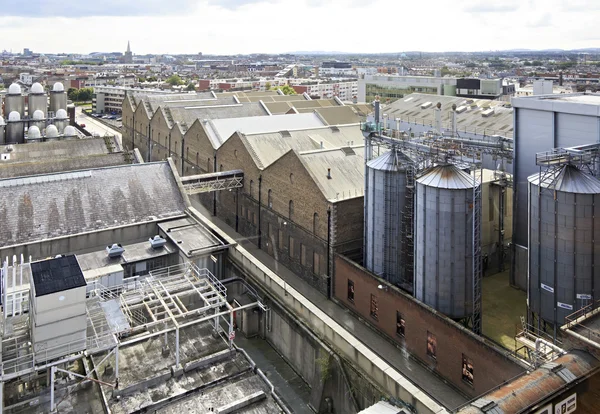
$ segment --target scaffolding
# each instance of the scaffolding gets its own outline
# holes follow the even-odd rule
[[[103,361],[113,356],[116,375],[114,384],[104,384],[118,389],[119,348],[149,339],[175,333],[175,366],[180,368],[179,341],[180,330],[201,323],[210,322],[216,333],[223,333],[230,349],[233,349],[234,311],[255,307],[266,309],[258,300],[235,308],[227,302],[227,288],[208,270],[189,262],[150,272],[147,277],[108,288],[97,283],[93,285],[86,302],[86,314],[87,324],[85,344],[78,341],[60,346],[64,350],[59,358],[50,359],[47,355],[55,355],[55,349],[34,350],[28,314],[17,314],[9,312],[9,317],[4,310],[6,302],[3,303],[3,334],[0,368],[0,402],[3,384],[8,381],[44,370],[50,370],[51,409],[56,408],[52,387],[55,373],[62,370],[58,367],[87,356],[107,353]],[[0,273],[4,281],[8,276],[8,266],[6,261]],[[93,380],[90,372],[83,380]]]

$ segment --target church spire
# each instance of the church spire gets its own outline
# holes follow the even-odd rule
[[[128,53],[131,52],[130,46],[130,42],[128,41],[127,47],[127,51]]]

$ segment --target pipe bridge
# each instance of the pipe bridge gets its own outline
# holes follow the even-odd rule
[[[244,172],[241,170],[232,170],[189,176],[181,177],[182,184],[185,192],[189,195],[230,189],[243,187]]]

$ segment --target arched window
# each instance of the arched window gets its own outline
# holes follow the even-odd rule
[[[294,178],[293,173],[290,173],[289,179],[290,177],[290,183],[293,184],[294,182]]]
[[[250,182],[250,197],[253,197],[253,191],[254,183],[252,179]]]
[[[189,159],[189,145],[186,149],[186,159],[190,160]]]
[[[318,213],[315,212],[313,216],[313,234],[317,234],[319,222],[319,218]]]
[[[272,195],[272,191],[270,188],[268,191],[268,207],[271,208],[273,207]]]
[[[223,170],[223,164],[220,164],[219,171],[222,172]]]
[[[208,174],[210,171],[210,163],[211,165],[210,160],[211,162],[210,158],[210,156],[207,160],[207,168],[206,170]]]
[[[196,156],[196,166],[199,166],[199,154],[197,151]]]
[[[290,200],[289,203],[289,217],[290,221],[293,220],[294,209],[294,205],[293,200]]]

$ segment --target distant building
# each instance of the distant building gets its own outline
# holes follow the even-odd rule
[[[318,70],[319,76],[330,76],[334,75],[341,76],[355,76],[357,71],[353,68],[351,63],[345,62],[329,61],[331,62],[323,62]]]
[[[127,49],[124,55],[124,63],[133,63],[133,55],[130,48],[130,42],[128,41]]]
[[[24,48],[23,53],[24,56],[32,56],[33,54],[33,52],[28,48]]]
[[[505,94],[501,79],[488,79],[458,78],[433,76],[409,76],[387,75],[365,75],[358,80],[358,102],[372,102],[378,95],[382,102],[393,101],[415,92],[420,93],[486,99],[496,99]]]
[[[127,92],[142,92],[146,94],[164,94],[169,93],[162,90],[133,88],[124,86],[94,86],[94,93],[92,101],[92,113],[121,113],[123,101]]]

